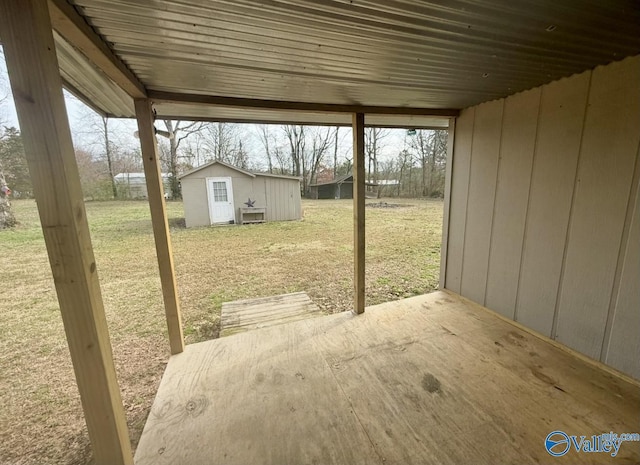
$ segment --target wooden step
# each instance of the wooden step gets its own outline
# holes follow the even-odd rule
[[[227,302],[222,304],[221,317],[221,327],[220,336],[222,337],[246,331],[268,327],[319,316],[324,314],[305,292],[298,292],[288,294]]]

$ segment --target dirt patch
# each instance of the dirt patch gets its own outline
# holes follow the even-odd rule
[[[185,218],[169,218],[168,221],[169,227],[172,229],[185,229],[186,227],[186,223]]]
[[[415,205],[405,204],[400,204],[383,202],[379,202],[377,203],[368,203],[367,202],[366,207],[375,208],[389,208],[387,209],[396,208],[403,208],[412,207]]]

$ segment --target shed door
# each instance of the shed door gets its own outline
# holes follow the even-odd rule
[[[235,219],[233,199],[232,182],[231,177],[218,177],[214,178],[207,178],[207,189],[209,209],[210,219],[211,224],[230,223],[234,223]]]

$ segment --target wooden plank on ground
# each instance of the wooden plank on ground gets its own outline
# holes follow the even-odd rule
[[[223,303],[221,311],[221,336],[227,336],[250,330],[268,327],[323,315],[322,311],[309,297],[305,292],[299,292],[282,295],[242,300]]]
[[[62,85],[46,0],[1,0],[0,5],[0,27],[7,66],[35,196],[74,370],[92,446],[95,463],[99,465],[133,463],[126,421],[112,356],[111,347],[80,181],[62,90]],[[41,373],[45,380],[47,373]]]

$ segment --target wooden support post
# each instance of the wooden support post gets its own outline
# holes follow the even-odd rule
[[[170,344],[171,354],[176,354],[184,351],[184,342],[180,309],[175,276],[171,242],[165,205],[163,181],[161,175],[160,164],[154,126],[154,120],[151,102],[147,99],[135,99],[135,107],[141,145],[144,170],[150,208],[162,289]]]
[[[446,286],[446,272],[448,249],[449,226],[452,179],[453,158],[455,138],[455,118],[450,118],[449,123],[447,142],[447,153],[445,171],[444,207],[443,216],[443,224],[441,248],[440,266],[439,289],[444,290]]]
[[[354,232],[354,285],[355,289],[354,300],[354,309],[355,313],[360,314],[364,312],[365,304],[365,164],[364,141],[364,119],[365,117],[363,113],[355,113],[353,116],[353,190]]]
[[[85,210],[80,182],[63,95],[51,24],[46,0],[0,0],[0,28],[10,80],[34,191],[63,321],[96,464],[131,464],[133,460],[124,411],[116,377],[108,331]]]

